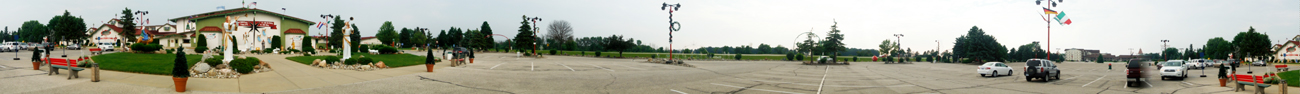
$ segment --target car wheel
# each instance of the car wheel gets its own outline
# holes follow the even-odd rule
[[[1047,82],[1051,79],[1049,78],[1050,76],[1046,74],[1045,74],[1044,73],[1042,78],[1040,78],[1044,81],[1042,82]]]
[[[1162,75],[1161,80],[1166,80],[1168,78],[1164,76],[1163,77]]]
[[[1058,79],[1058,80],[1061,78],[1059,77],[1061,73],[1060,73],[1058,69],[1053,77],[1054,79]]]
[[[1031,82],[1033,78],[1031,77],[1026,76],[1025,79],[1026,77],[1026,81],[1030,81]]]
[[[1007,74],[1007,76],[1011,76],[1013,72],[1014,73],[1013,71],[1008,71]]]
[[[993,71],[992,74],[989,75],[995,77],[1000,76],[997,71]]]
[[[980,77],[988,77],[984,74],[980,74]]]

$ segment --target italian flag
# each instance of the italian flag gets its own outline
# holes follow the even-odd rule
[[[1070,25],[1072,22],[1066,15],[1063,11],[1061,12],[1059,12],[1059,13],[1055,19],[1060,23],[1066,25]]]

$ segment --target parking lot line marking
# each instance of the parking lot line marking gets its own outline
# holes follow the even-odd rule
[[[685,93],[674,89],[670,89],[671,91],[676,92],[680,94],[687,94],[689,93]]]
[[[530,71],[534,71],[535,69],[535,63],[534,62],[530,62]]]
[[[639,68],[627,66],[625,65],[618,65],[621,66],[631,68],[641,70],[647,70],[645,69]]]
[[[591,64],[587,64],[590,65],[595,66],[595,67],[609,71],[614,72],[614,70],[613,70],[599,66]]]
[[[509,62],[504,62],[500,63],[488,69],[493,69],[503,64],[507,63]]]
[[[749,89],[756,90],[772,92],[784,93],[791,94],[805,94],[803,93],[798,93],[782,91],[772,90],[762,89],[750,88],[735,86],[723,84],[713,83],[710,84],[716,85],[729,87],[745,89]]]
[[[824,74],[818,86],[817,93],[815,94],[821,94],[822,88],[824,84],[826,76],[828,75],[829,67],[830,66],[826,66],[826,67],[823,74]]]
[[[1153,87],[1154,87],[1154,85],[1150,83],[1148,82],[1150,81],[1143,81],[1145,84],[1146,82],[1148,86]]]
[[[799,83],[792,82],[774,81],[766,80],[748,79],[736,78],[734,79],[746,80],[764,82],[776,83],[785,84],[791,84],[798,85],[813,86],[817,84]],[[836,85],[825,85],[823,86],[830,87],[903,87],[916,86],[914,85],[900,85],[882,86],[854,86]]]
[[[1194,85],[1194,84],[1183,81],[1182,82],[1182,83],[1190,85]]]
[[[1085,87],[1090,84],[1095,82],[1109,75],[1105,75],[1102,77],[1100,77],[1093,81],[1081,86],[1081,87]]]
[[[571,70],[572,71],[577,71],[568,66],[563,64],[564,63],[556,63],[559,64]]]

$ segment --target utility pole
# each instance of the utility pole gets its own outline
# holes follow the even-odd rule
[[[542,19],[538,17],[534,17],[530,18],[528,17],[524,17],[525,20],[532,21],[533,23],[533,38],[532,38],[534,41],[532,47],[533,45],[533,50],[530,52],[534,55],[538,55],[536,54],[537,46],[536,41],[538,41],[537,38],[538,40],[537,33],[538,35],[537,30],[538,30],[536,26],[538,24],[535,22],[542,20]]]
[[[1163,52],[1163,50],[1168,48],[1167,42],[1171,42],[1168,40],[1161,40],[1161,42],[1165,43],[1162,45],[1161,52]],[[1166,55],[1162,55],[1162,58],[1166,60],[1168,60],[1168,56],[1167,53],[1163,53]]]

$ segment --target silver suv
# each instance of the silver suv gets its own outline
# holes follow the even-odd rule
[[[1034,78],[1041,78],[1044,82],[1048,81],[1052,79],[1059,79],[1060,74],[1059,70],[1053,61],[1042,59],[1030,59],[1026,61],[1024,69],[1024,74],[1027,81],[1033,81]]]

